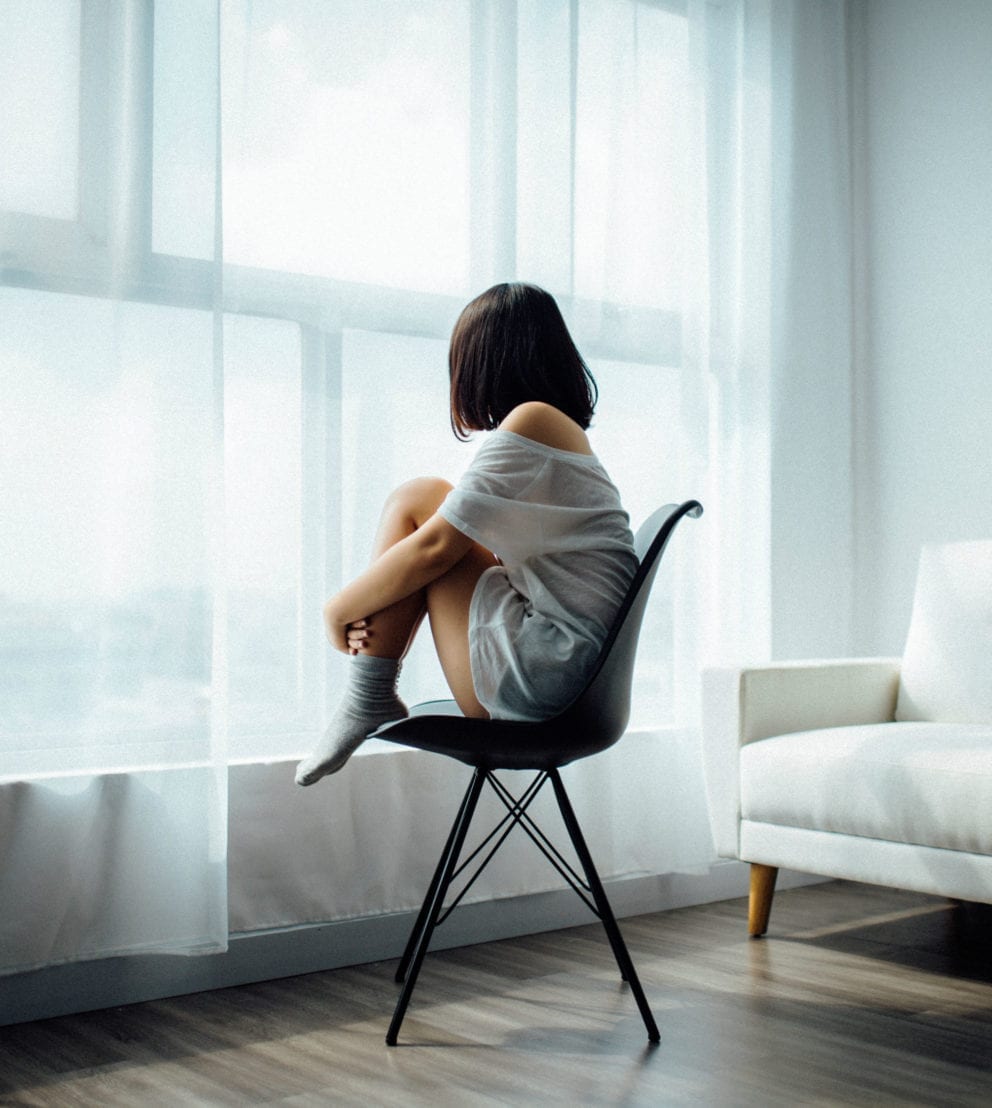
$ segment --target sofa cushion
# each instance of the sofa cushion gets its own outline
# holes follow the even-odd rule
[[[922,548],[910,627],[903,659],[895,718],[900,721],[926,721],[992,724],[992,540],[926,546]]]
[[[745,820],[992,855],[992,726],[905,722],[831,728],[773,737],[743,746],[740,759],[742,816]]]

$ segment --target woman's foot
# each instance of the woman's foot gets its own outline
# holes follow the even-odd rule
[[[326,775],[339,771],[366,737],[384,723],[408,716],[407,707],[398,695],[396,688],[400,664],[398,660],[359,654],[351,659],[348,687],[341,705],[314,751],[298,765],[295,778],[297,785],[310,786]]]
[[[393,706],[378,716],[356,718],[341,708],[325,731],[322,740],[308,758],[300,762],[297,768],[295,780],[298,785],[309,786],[325,776],[339,771],[362,742],[381,725],[408,716],[406,705],[397,697]]]

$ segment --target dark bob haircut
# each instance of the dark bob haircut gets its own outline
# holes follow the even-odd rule
[[[466,440],[470,431],[495,429],[517,405],[529,401],[543,401],[563,411],[584,429],[589,427],[598,396],[596,382],[574,344],[554,298],[544,290],[526,283],[498,284],[471,301],[462,312],[452,332],[449,354],[451,425],[457,437]]]

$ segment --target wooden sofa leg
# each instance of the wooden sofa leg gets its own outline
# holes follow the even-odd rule
[[[750,882],[749,915],[748,923],[750,936],[754,938],[762,936],[767,930],[778,871],[777,867],[752,862],[750,869]]]

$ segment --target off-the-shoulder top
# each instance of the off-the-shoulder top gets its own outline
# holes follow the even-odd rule
[[[490,432],[467,471],[439,508],[441,515],[452,525],[496,554],[501,564],[486,571],[477,584],[470,606],[470,653],[473,682],[477,696],[493,718],[540,720],[564,708],[582,688],[638,564],[628,520],[617,490],[596,456],[555,449],[504,429]]]

